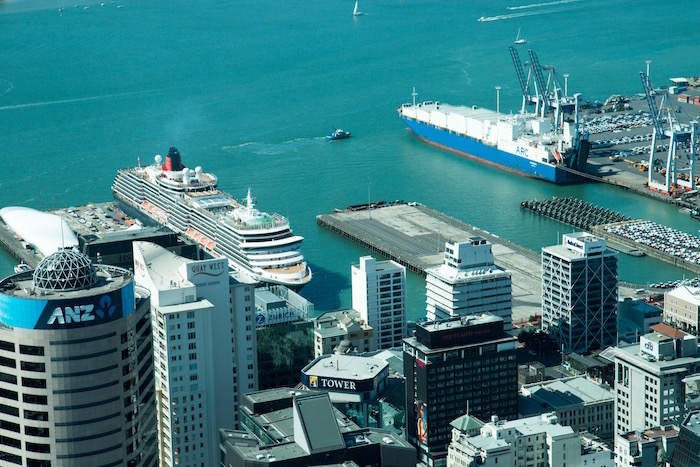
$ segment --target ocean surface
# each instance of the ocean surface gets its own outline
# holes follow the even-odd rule
[[[360,0],[361,17],[352,16],[353,0],[256,1],[106,0],[105,4],[54,0],[0,0],[0,207],[16,205],[47,209],[111,200],[111,184],[118,168],[147,162],[173,145],[181,151],[184,164],[217,174],[223,189],[242,199],[250,187],[260,209],[289,216],[294,232],[305,237],[303,251],[316,276],[302,292],[321,311],[351,306],[350,266],[368,252],[317,226],[315,216],[371,199],[416,201],[535,250],[554,243],[570,227],[520,210],[521,200],[557,196],[573,196],[633,217],[648,219],[696,234],[700,224],[674,207],[598,183],[562,187],[506,173],[419,142],[396,116],[395,107],[410,100],[414,85],[419,99],[496,108],[495,85],[501,86],[501,111],[520,108],[521,94],[508,50],[519,29],[529,43],[519,49],[522,60],[532,47],[542,65],[554,65],[558,74],[569,73],[569,93],[580,92],[585,100],[603,100],[615,93],[631,95],[642,91],[638,74],[650,58],[652,83],[667,84],[670,77],[698,75],[700,1],[671,6],[664,0],[467,0]],[[682,278],[684,272],[652,259],[620,256],[620,279],[640,284]],[[424,279],[409,274],[409,318],[425,316]],[[352,139],[332,144],[322,138],[337,126],[352,132]],[[0,254],[0,276],[12,273],[13,258]]]

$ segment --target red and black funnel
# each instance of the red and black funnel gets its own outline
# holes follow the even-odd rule
[[[185,167],[181,161],[181,157],[179,151],[175,147],[171,147],[166,157],[165,163],[161,166],[164,171],[182,171]]]

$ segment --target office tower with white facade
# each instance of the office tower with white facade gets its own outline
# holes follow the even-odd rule
[[[11,275],[0,282],[0,465],[51,466],[67,465],[152,466],[157,465],[156,424],[149,295],[147,290],[135,286],[133,274],[122,268],[92,264],[89,258],[74,250],[64,249],[45,257],[34,270]]]
[[[406,271],[405,267],[393,261],[382,261],[378,262],[371,256],[360,257],[360,264],[351,266],[352,286],[352,308],[360,313],[365,322],[374,329],[374,336],[377,349],[383,349],[402,346],[402,339],[407,335],[406,286]]]
[[[512,294],[511,273],[495,265],[491,243],[480,237],[473,237],[470,241],[458,243],[445,243],[444,263],[440,266],[426,269],[426,285],[427,319],[431,321],[451,318],[464,315],[490,313],[503,319],[505,332],[512,330]]]
[[[154,357],[159,450],[161,466],[185,465],[193,467],[216,465],[219,460],[218,429],[238,425],[237,408],[244,394],[257,390],[254,309],[254,289],[252,284],[239,282],[230,275],[227,259],[191,260],[180,257],[155,244],[134,241],[134,259],[136,282],[151,290],[152,324],[154,331]]]
[[[697,346],[698,338],[682,332],[664,324],[652,326],[653,332],[641,337],[639,344],[623,345],[608,350],[615,363],[615,386],[616,398],[615,405],[616,417],[615,431],[618,436],[633,431],[641,431],[654,427],[681,423],[684,408],[685,394],[684,377],[700,372],[700,357]]]
[[[617,253],[607,250],[606,241],[585,232],[563,234],[562,244],[542,248],[542,326],[566,353],[576,352],[582,354],[617,344],[618,270],[618,262]]]

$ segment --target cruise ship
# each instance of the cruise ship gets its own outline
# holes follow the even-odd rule
[[[163,164],[161,155],[156,155],[154,165],[133,167],[119,170],[112,186],[114,200],[124,212],[148,225],[163,225],[195,242],[211,256],[227,258],[231,267],[249,276],[256,281],[283,285],[298,290],[311,280],[312,274],[301,252],[303,237],[293,234],[287,219],[276,213],[270,214],[258,211],[249,190],[244,204],[217,188],[218,180],[214,174],[202,172],[201,166],[191,170],[182,164],[181,157],[176,148],[171,148]]]
[[[528,113],[508,115],[475,106],[454,106],[438,102],[428,101],[420,103],[406,103],[397,109],[399,116],[417,136],[431,144],[466,156],[485,163],[520,174],[560,184],[582,181],[580,173],[585,172],[589,145],[585,137],[577,133],[572,122],[563,122],[557,127],[551,119]]]

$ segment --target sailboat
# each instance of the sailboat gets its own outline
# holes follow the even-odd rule
[[[354,16],[359,16],[363,15],[363,12],[359,11],[358,10],[358,1],[356,0],[353,13]]]
[[[516,38],[517,39],[513,42],[516,44],[523,44],[527,43],[527,40],[523,38],[520,37],[520,27],[519,29]]]

